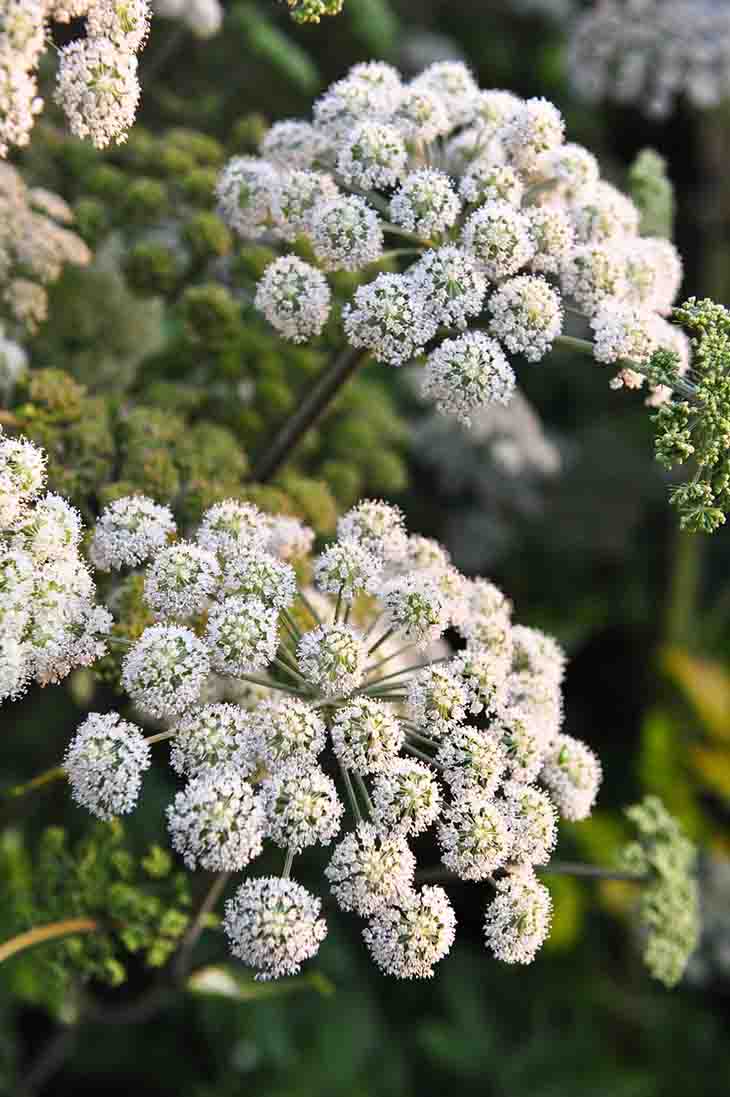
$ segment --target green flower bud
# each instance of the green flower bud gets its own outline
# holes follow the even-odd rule
[[[195,261],[199,262],[226,255],[230,252],[232,245],[232,237],[230,231],[221,219],[215,213],[204,211],[193,215],[185,225],[183,231],[183,237],[190,248]]]
[[[165,296],[172,293],[180,277],[180,268],[179,261],[173,250],[164,244],[152,242],[141,242],[132,247],[125,260],[124,267],[130,286],[139,296]]]

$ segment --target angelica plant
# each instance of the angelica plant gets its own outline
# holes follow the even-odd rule
[[[111,614],[96,602],[94,581],[80,551],[82,528],[79,513],[57,494],[43,492],[45,480],[45,454],[27,440],[8,438],[0,431],[0,656],[0,700],[20,696],[32,680],[43,684],[59,682],[75,667],[91,665],[106,652],[104,639],[112,624]]]
[[[283,878],[249,876],[226,906],[224,925],[232,950],[264,978],[295,973],[316,951],[326,931],[320,900],[289,878],[295,857],[314,844],[332,848],[325,875],[339,904],[367,919],[364,939],[378,967],[401,978],[429,976],[454,940],[455,915],[441,886],[419,887],[411,838],[433,829],[446,869],[460,879],[496,883],[497,897],[487,913],[487,938],[505,960],[528,961],[548,934],[550,900],[534,869],[548,862],[556,840],[558,815],[580,820],[589,814],[600,784],[601,768],[591,749],[561,732],[564,656],[553,639],[511,622],[511,604],[492,583],[462,577],[438,544],[409,535],[397,508],[364,500],[339,520],[337,541],[313,560],[314,588],[298,584],[290,558],[304,575],[308,540],[285,519],[268,517],[251,503],[228,501],[212,507],[186,539],[178,536],[170,511],[138,496],[107,507],[90,538],[90,558],[100,570],[141,573],[151,622],[136,639],[121,646],[121,682],[133,706],[130,720],[113,712],[89,714],[69,745],[62,763],[73,798],[101,820],[133,812],[152,761],[151,744],[170,739],[172,767],[187,780],[166,810],[171,842],[188,867],[239,873],[249,868],[269,841],[285,853]],[[526,903],[538,903],[541,914],[528,933],[522,912]],[[443,637],[451,628],[466,646],[457,654]],[[156,731],[145,737],[142,725],[151,721]]]
[[[70,42],[60,50],[55,99],[66,115],[70,130],[75,136],[88,139],[99,148],[124,140],[135,118],[140,96],[137,54],[143,47],[149,30],[150,8],[146,0],[10,0],[0,10],[0,156],[6,156],[10,147],[27,145],[36,117],[44,109],[37,82],[37,69],[49,45],[51,24],[84,18],[86,35]]]
[[[359,284],[342,310],[342,333],[351,350],[336,361],[296,416],[258,461],[258,472],[269,476],[367,354],[393,367],[424,357],[422,392],[438,409],[467,425],[486,409],[509,403],[516,386],[515,357],[542,363],[555,346],[586,351],[599,363],[613,367],[612,388],[649,388],[647,403],[656,406],[682,390],[691,355],[684,331],[668,320],[682,280],[682,263],[676,248],[664,237],[640,236],[641,212],[629,197],[601,177],[598,162],[586,148],[565,141],[565,125],[558,109],[545,99],[522,100],[506,91],[480,89],[462,62],[436,62],[407,83],[389,64],[372,62],[357,65],[314,102],[311,121],[289,119],[275,123],[260,142],[259,156],[234,156],[221,172],[217,190],[220,215],[239,238],[282,248],[257,284],[254,304],[283,339],[302,342],[321,331],[333,309],[326,283],[337,270],[351,272]],[[677,355],[679,365],[670,384],[658,383],[649,361],[658,349]]]
[[[48,306],[47,286],[57,281],[66,265],[85,267],[91,260],[91,253],[85,242],[72,228],[74,216],[70,207],[60,196],[42,187],[28,187],[20,174],[11,164],[0,163],[0,317],[4,317],[10,330],[20,338],[35,331],[46,318]],[[6,366],[0,365],[0,390],[10,391],[20,370],[13,367],[11,357]]]

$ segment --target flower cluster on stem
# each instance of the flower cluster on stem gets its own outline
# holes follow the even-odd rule
[[[513,622],[510,602],[494,584],[461,576],[439,544],[408,533],[398,508],[373,500],[362,501],[340,519],[337,539],[312,560],[297,529],[296,573],[281,521],[233,499],[212,507],[186,539],[178,535],[169,512],[141,496],[115,502],[102,513],[91,541],[92,557],[103,570],[141,570],[152,622],[122,656],[121,680],[132,704],[131,720],[92,712],[70,743],[64,762],[74,799],[100,818],[134,810],[155,742],[171,740],[171,766],[184,782],[166,811],[171,843],[189,868],[246,873],[269,842],[285,857],[283,877],[247,875],[226,906],[224,926],[232,951],[265,979],[294,973],[315,953],[326,931],[320,900],[290,877],[295,858],[312,845],[331,848],[324,877],[337,904],[365,920],[363,939],[376,965],[399,978],[428,977],[454,941],[456,918],[444,888],[418,885],[413,839],[430,831],[441,849],[444,870],[465,881],[485,882],[497,891],[486,912],[486,941],[496,956],[511,963],[530,960],[549,931],[550,898],[533,869],[550,861],[560,817],[583,819],[591,812],[602,774],[591,748],[562,732],[561,682],[566,660],[554,639]],[[238,702],[209,700],[221,680]],[[150,720],[157,730],[146,739],[140,727]]]
[[[257,285],[256,305],[283,338],[300,342],[320,334],[332,307],[326,275],[341,270],[358,273],[360,283],[342,312],[344,336],[348,343],[395,367],[425,355],[423,392],[441,411],[465,422],[487,406],[509,401],[514,389],[514,356],[539,363],[562,338],[568,312],[583,317],[583,331],[594,336],[595,360],[615,366],[613,387],[644,385],[649,358],[658,347],[678,352],[686,370],[689,361],[686,337],[666,320],[681,282],[682,264],[671,242],[639,235],[639,211],[625,194],[601,178],[597,161],[587,149],[565,141],[564,122],[556,106],[544,99],[523,99],[502,90],[481,90],[462,62],[436,62],[407,83],[388,63],[358,63],[315,102],[311,121],[289,119],[275,123],[262,140],[259,156],[234,156],[223,169],[217,188],[221,215],[240,237],[280,244],[285,253],[273,261]],[[668,397],[664,387],[653,386],[649,397],[655,403]],[[303,245],[307,259],[285,251]]]

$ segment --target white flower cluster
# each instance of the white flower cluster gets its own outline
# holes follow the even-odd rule
[[[6,156],[10,147],[28,144],[35,118],[44,106],[38,94],[37,69],[51,42],[50,26],[53,21],[67,23],[74,19],[84,18],[86,35],[61,48],[55,98],[67,117],[71,131],[76,137],[89,138],[99,148],[124,141],[135,117],[140,94],[137,72],[137,54],[144,45],[149,28],[150,10],[148,0],[9,0],[4,0],[0,10],[0,156]]]
[[[658,346],[667,346],[688,361],[687,339],[665,320],[679,289],[683,269],[676,251],[668,241],[639,237],[639,212],[628,197],[600,177],[598,163],[586,148],[565,142],[563,117],[546,99],[523,100],[502,90],[481,90],[462,61],[438,61],[406,84],[396,70],[381,61],[358,64],[314,103],[312,122],[288,119],[274,124],[261,142],[260,156],[236,156],[223,168],[218,187],[220,214],[241,237],[285,245],[304,237],[313,252],[313,263],[289,254],[274,260],[257,286],[256,306],[283,337],[299,343],[321,333],[332,307],[325,274],[341,270],[360,273],[361,283],[341,313],[347,342],[396,367],[426,354],[424,393],[442,411],[467,423],[484,408],[510,400],[515,378],[507,356],[520,355],[532,363],[541,361],[562,334],[566,305],[595,325],[598,362],[622,362],[637,353],[633,379],[622,364],[615,385],[637,383],[647,358]],[[386,272],[372,267],[387,260],[392,265]],[[638,325],[644,338],[633,338]]]
[[[82,239],[69,227],[73,222],[72,211],[61,197],[44,189],[27,187],[17,170],[9,164],[0,162],[0,315],[6,315],[9,326],[21,336],[27,331],[33,332],[47,315],[47,295],[45,287],[57,280],[66,264],[85,266],[91,261],[91,253]],[[0,360],[0,391],[12,377],[5,379],[3,366]]]
[[[63,679],[73,668],[91,664],[106,652],[103,640],[113,621],[109,613],[95,603],[95,585],[79,551],[82,530],[80,515],[58,495],[43,492],[45,480],[45,453],[25,439],[8,437],[0,431],[0,702],[21,695],[33,680],[43,685]]]
[[[725,4],[716,0],[598,0],[576,19],[572,28],[569,47],[569,65],[572,78],[579,93],[594,102],[606,97],[625,103],[635,103],[650,117],[664,118],[671,114],[677,100],[683,95],[696,108],[702,110],[719,105],[730,94],[730,25]]]
[[[170,514],[143,497],[116,501],[100,516],[91,553],[106,568],[144,567],[144,595],[154,619],[123,658],[121,679],[140,716],[163,724],[150,740],[172,739],[171,766],[186,781],[167,810],[172,845],[190,868],[242,872],[269,842],[286,853],[283,877],[260,876],[243,882],[227,905],[224,925],[233,952],[265,978],[295,973],[325,935],[319,900],[289,878],[294,857],[313,846],[332,846],[325,876],[338,905],[365,918],[364,940],[377,966],[399,978],[428,977],[454,941],[456,916],[442,887],[420,886],[411,840],[431,829],[441,850],[443,871],[464,880],[486,882],[497,889],[486,915],[486,940],[497,956],[510,962],[530,960],[549,930],[550,900],[534,869],[548,862],[557,837],[558,818],[583,819],[590,813],[600,782],[600,765],[589,747],[562,732],[561,682],[566,661],[556,642],[536,630],[512,624],[510,603],[493,583],[461,576],[440,544],[408,533],[398,509],[380,501],[364,500],[339,520],[337,540],[311,561],[300,561],[300,575],[312,574],[314,587],[300,587],[282,549],[282,519],[270,519],[249,503],[228,500],[211,508],[190,540],[175,539]],[[135,727],[111,714],[92,714],[80,728],[64,760],[75,799],[103,818],[132,808],[148,761],[148,745]],[[15,481],[28,493],[42,473],[32,449],[13,458]],[[244,700],[209,701],[211,678],[259,690]]]

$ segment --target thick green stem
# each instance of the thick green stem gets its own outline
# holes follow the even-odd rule
[[[677,530],[674,539],[673,561],[665,623],[665,635],[667,643],[688,645],[691,640],[691,635],[695,621],[702,568],[703,544],[702,539],[698,536]]]
[[[198,909],[197,913],[186,934],[179,949],[174,965],[174,973],[177,979],[184,977],[194,948],[205,927],[205,923],[208,916],[214,909],[231,876],[231,872],[219,872],[214,878]]]
[[[555,338],[553,342],[553,348],[572,350],[592,357],[593,353],[593,345],[589,340],[567,335],[560,335]]]
[[[275,436],[270,446],[258,460],[253,470],[253,480],[262,483],[269,481],[285,462],[304,435],[315,425],[334,397],[356,371],[368,355],[366,350],[348,347],[323,373],[303,400],[299,408],[287,421]]]
[[[43,772],[27,782],[14,786],[7,790],[2,794],[3,798],[9,799],[18,798],[58,780],[66,779],[66,772],[62,766],[54,766]]]
[[[622,871],[581,862],[558,861],[550,862],[543,866],[538,866],[536,870],[541,873],[546,874],[562,875],[618,881],[642,882],[647,878],[644,874]]]

